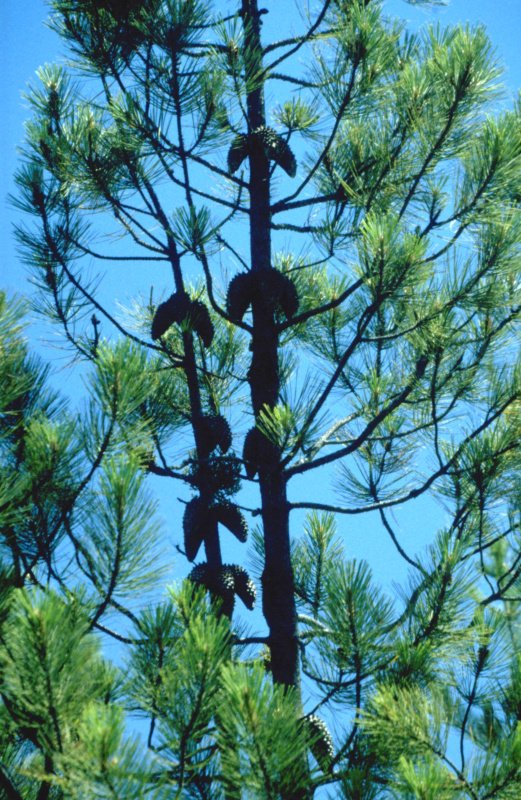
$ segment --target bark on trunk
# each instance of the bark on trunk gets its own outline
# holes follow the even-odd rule
[[[297,622],[292,565],[290,556],[289,515],[285,477],[278,458],[274,455],[273,462],[260,467],[259,474],[265,547],[265,564],[262,578],[263,610],[269,628],[272,673],[275,682],[289,686],[298,686],[299,678],[298,659]],[[257,418],[264,405],[272,407],[277,405],[280,387],[278,359],[278,337],[271,299],[262,295],[255,298],[253,305],[252,359],[249,375],[253,409]],[[254,273],[271,269],[270,191],[270,166],[268,158],[261,146],[250,151],[250,230],[251,268]],[[260,28],[261,23],[257,0],[242,0],[242,14],[245,34],[244,41],[247,87],[247,108],[249,133],[265,125]]]

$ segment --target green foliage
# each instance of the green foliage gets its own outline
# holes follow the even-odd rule
[[[363,800],[513,800],[521,794],[520,527],[521,382],[519,369],[521,141],[520,106],[498,112],[500,69],[484,28],[427,26],[412,35],[375,0],[322,2],[314,17],[270,41],[256,0],[234,4],[170,0],[52,0],[52,25],[71,49],[68,67],[44,66],[27,96],[32,112],[18,174],[19,245],[36,278],[35,308],[60,326],[81,367],[86,393],[76,408],[50,387],[58,379],[29,350],[23,336],[21,304],[0,294],[0,791],[16,800],[203,798],[209,800],[305,800],[327,796]],[[125,281],[131,269],[150,276],[151,290],[125,311],[113,307],[92,265],[114,261]],[[240,564],[226,564],[220,544],[246,543],[250,512],[255,521],[252,559],[263,616],[246,623],[234,595],[251,611],[257,589]],[[353,518],[353,535],[386,536],[401,558],[389,562],[387,586],[348,541]],[[186,516],[168,506],[167,524],[160,526],[152,490],[156,479],[175,481]],[[201,558],[181,585],[163,586],[174,546],[190,559]]]
[[[303,768],[303,758],[308,745],[306,736],[299,726],[299,711],[297,698],[279,686],[274,686],[267,678],[261,664],[250,667],[242,665],[231,665],[223,672],[222,683],[223,691],[222,704],[219,716],[220,731],[219,735],[223,756],[222,765],[225,789],[233,796],[239,796],[243,790],[249,795],[274,799],[289,792],[300,792],[305,785],[307,776]]]
[[[71,721],[79,716],[85,704],[103,695],[109,690],[108,676],[99,658],[97,644],[93,637],[87,635],[89,625],[80,602],[73,597],[68,603],[52,593],[41,595],[18,590],[9,610],[9,615],[2,629],[2,696],[13,721],[26,737],[45,752],[61,749],[70,734],[68,727]]]
[[[157,582],[157,564],[158,554],[155,550],[158,529],[154,519],[156,505],[143,489],[144,477],[137,462],[121,457],[104,460],[103,470],[100,476],[98,498],[92,498],[89,510],[89,517],[85,524],[85,544],[83,550],[84,557],[92,566],[92,580],[98,586],[108,587],[112,599],[116,592],[122,596],[133,594],[138,587],[142,590],[148,586],[152,587]]]

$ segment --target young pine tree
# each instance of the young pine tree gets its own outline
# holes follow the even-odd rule
[[[297,798],[516,798],[521,790],[521,665],[519,660],[521,383],[519,375],[521,110],[497,112],[499,68],[483,28],[429,28],[412,36],[374,0],[324,1],[310,15],[259,8],[256,0],[208,3],[195,0],[52,0],[53,24],[71,50],[70,67],[44,66],[29,99],[34,110],[18,180],[18,205],[34,219],[18,228],[19,241],[38,278],[41,308],[56,320],[87,372],[88,398],[79,417],[46,389],[42,368],[29,358],[5,301],[2,320],[2,502],[0,506],[5,580],[0,646],[2,717],[0,784],[10,798]],[[158,535],[146,475],[173,481],[183,494],[182,522],[166,531],[193,564],[187,581],[157,604],[136,593],[162,587]],[[388,535],[409,573],[392,596],[377,585],[366,562],[346,557],[336,528],[353,515],[365,515]],[[91,269],[95,262],[138,279],[147,292],[124,317]],[[255,521],[253,579],[241,564],[222,562],[230,532],[242,544]],[[258,588],[266,634],[251,636],[235,613],[235,598],[251,610]],[[408,547],[399,528],[419,506],[425,527]],[[146,733],[141,743],[125,734],[125,710],[146,719]],[[112,664],[108,658],[110,639],[120,642]]]

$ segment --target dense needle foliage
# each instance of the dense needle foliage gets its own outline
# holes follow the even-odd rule
[[[29,97],[33,112],[18,173],[19,243],[39,288],[35,305],[58,325],[85,381],[85,395],[75,407],[51,387],[47,368],[30,354],[21,329],[22,307],[13,297],[0,299],[0,556],[0,794],[12,800],[184,798],[290,800],[329,796],[350,799],[513,800],[521,795],[520,516],[521,381],[519,355],[521,212],[521,109],[504,109],[495,54],[482,27],[427,28],[412,35],[375,0],[322,0],[308,12],[258,8],[257,0],[51,0],[52,24],[69,47],[70,65],[42,67]],[[391,594],[344,540],[347,523],[356,516],[391,538],[404,578]],[[95,267],[148,287],[123,313]],[[159,478],[181,502],[169,525],[161,525],[152,489]],[[166,581],[174,545],[187,560],[184,582]],[[401,530],[412,513],[424,522],[415,542]],[[258,595],[262,616],[249,616]],[[235,563],[225,563],[232,542]]]

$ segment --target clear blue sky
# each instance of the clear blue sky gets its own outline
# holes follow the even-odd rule
[[[4,41],[0,54],[1,75],[0,100],[3,116],[0,128],[1,142],[0,196],[1,208],[0,237],[2,254],[0,287],[12,291],[29,293],[26,269],[18,260],[11,230],[18,213],[7,204],[7,194],[15,189],[12,178],[16,165],[16,148],[23,142],[23,122],[27,117],[27,108],[20,97],[28,82],[33,81],[36,68],[46,62],[63,61],[64,50],[57,36],[45,27],[44,22],[47,15],[47,6],[44,0],[0,0],[0,29],[4,31]],[[459,22],[484,23],[506,69],[505,79],[509,105],[521,84],[521,4],[520,0],[502,0],[496,3],[491,0],[452,0],[447,7],[432,9],[414,7],[400,0],[386,0],[387,12],[403,16],[414,27],[430,21],[438,21],[443,25]],[[394,569],[395,554],[385,534],[373,532],[368,519],[340,520],[341,528],[348,533],[347,549],[350,554],[365,555],[373,561],[379,578],[385,580]],[[294,7],[293,0],[265,0],[264,7],[288,14]],[[414,526],[420,525],[419,515],[410,517],[405,543],[414,535]],[[366,535],[371,528],[371,537]]]

